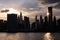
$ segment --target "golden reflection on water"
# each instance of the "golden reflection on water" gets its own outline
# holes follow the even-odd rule
[[[47,32],[49,33],[11,33],[13,34],[9,33],[0,33],[0,40],[54,40],[53,35],[52,37],[52,33]],[[44,34],[44,35],[43,36],[43,34]]]
[[[43,40],[54,40],[53,35],[52,37],[52,33],[48,32],[49,33],[45,33],[43,37]]]

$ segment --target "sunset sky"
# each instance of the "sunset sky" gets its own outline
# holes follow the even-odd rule
[[[5,9],[14,10],[11,12],[15,13],[19,14],[20,11],[22,11],[23,16],[28,16],[33,20],[35,16],[35,15],[39,15],[37,16],[41,15],[45,16],[47,12],[47,8],[50,6],[54,7],[53,8],[53,15],[57,16],[59,19],[60,13],[60,0],[0,0],[0,11],[2,10]],[[6,19],[6,17],[7,13],[2,13],[0,12],[0,20],[1,19]],[[16,12],[14,12],[14,11],[15,11]],[[9,13],[9,12],[8,11],[8,13]]]

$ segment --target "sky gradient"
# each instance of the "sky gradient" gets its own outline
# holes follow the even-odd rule
[[[18,11],[22,11],[23,15],[25,16],[29,16],[31,19],[32,21],[37,14],[38,16],[41,15],[45,16],[47,12],[47,8],[50,6],[54,7],[53,8],[53,15],[57,16],[59,19],[60,15],[60,0],[0,0],[0,11],[4,8],[9,8],[7,9],[12,8]],[[5,19],[6,19],[6,13],[2,14],[4,13],[0,13],[0,18]],[[19,14],[18,12],[17,14]]]

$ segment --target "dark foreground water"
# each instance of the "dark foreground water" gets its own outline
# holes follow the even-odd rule
[[[60,40],[60,33],[51,33],[47,32],[49,33],[12,33],[14,34],[10,33],[0,33],[0,40]]]

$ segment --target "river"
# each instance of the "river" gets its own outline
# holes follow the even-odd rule
[[[49,32],[45,33],[0,33],[0,40],[60,40],[60,33],[52,33]]]

